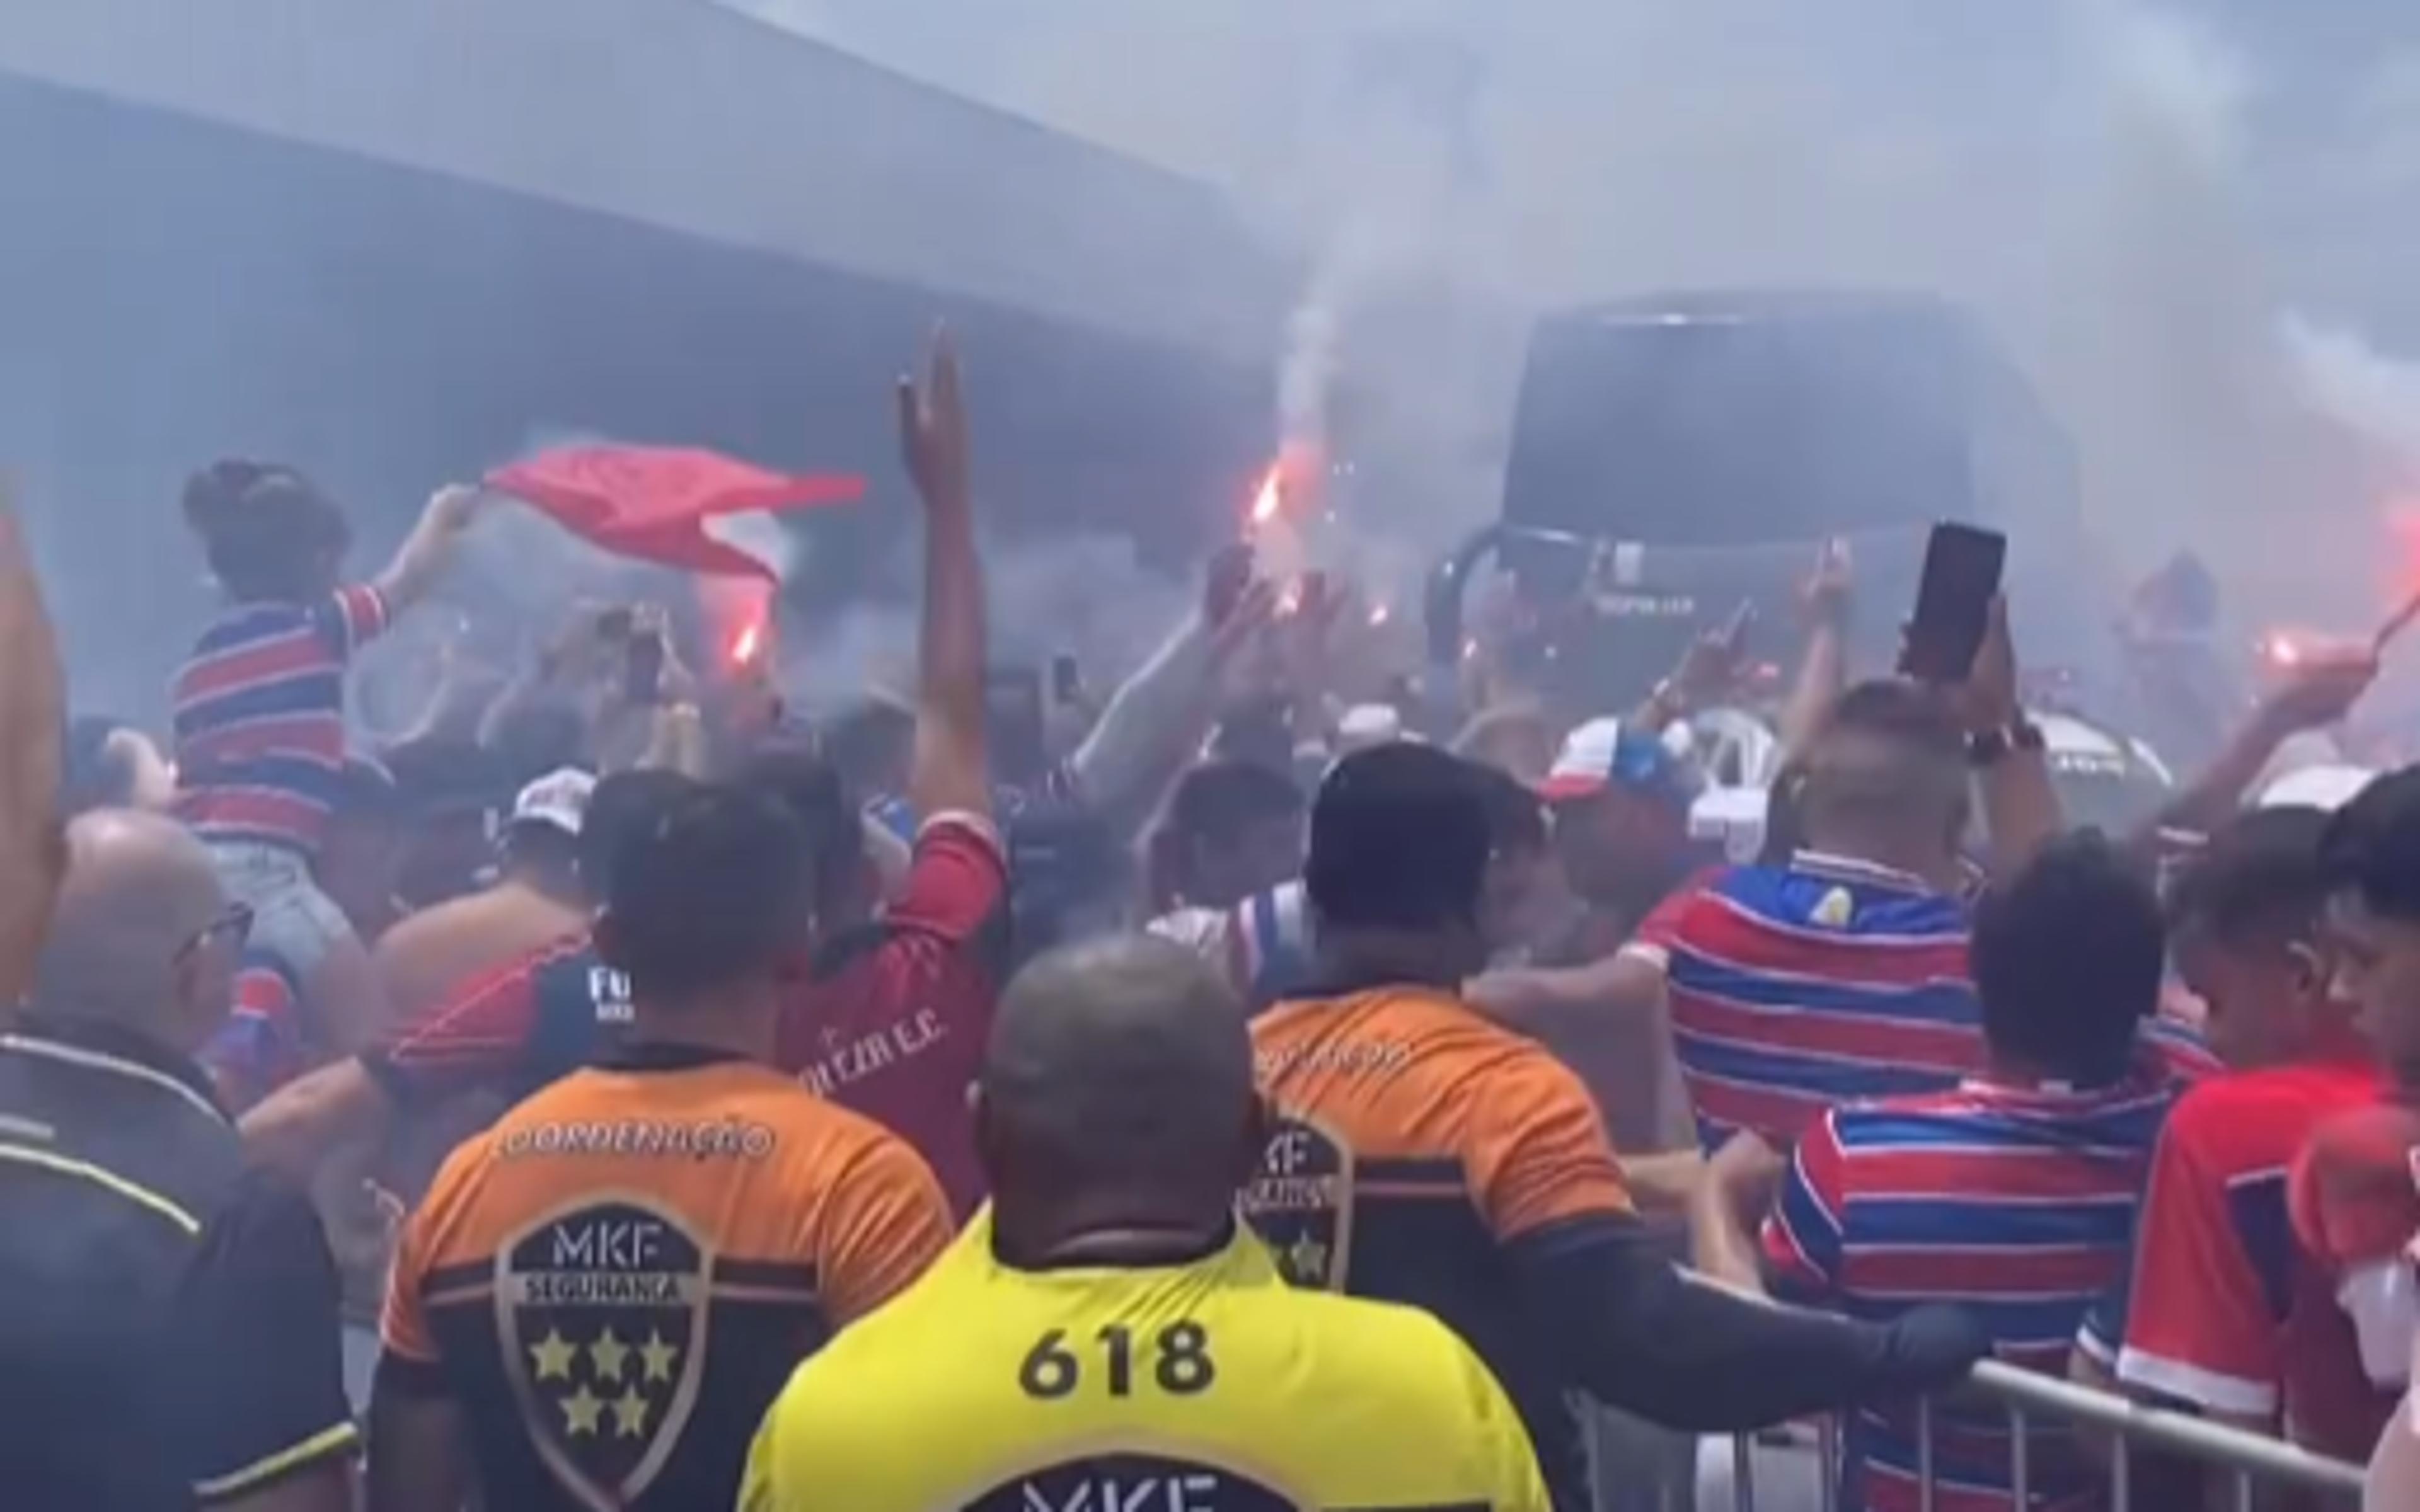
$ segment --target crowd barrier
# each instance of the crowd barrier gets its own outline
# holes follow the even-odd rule
[[[2362,1468],[2310,1453],[2275,1439],[2224,1427],[2189,1414],[2147,1407],[2116,1396],[1994,1362],[1984,1362],[1972,1372],[1966,1391],[1999,1402],[2008,1413],[2010,1427],[2012,1500],[2018,1508],[2030,1505],[2027,1424],[2034,1419],[2061,1419],[2112,1443],[2109,1512],[2138,1512],[2131,1489],[2133,1450],[2148,1449],[2212,1468],[2231,1478],[2227,1505],[2234,1512],[2253,1512],[2261,1487],[2279,1487],[2319,1494],[2328,1507],[2357,1508],[2363,1487]],[[1733,1512],[1756,1512],[1754,1440],[1743,1435],[1732,1443]],[[1931,1403],[1919,1406],[1919,1504],[1923,1512],[1936,1512],[1939,1494],[1932,1460]],[[1824,1512],[1838,1512],[1838,1433],[1829,1421],[1821,1428],[1821,1505]],[[2139,1512],[2167,1512],[2143,1505]]]

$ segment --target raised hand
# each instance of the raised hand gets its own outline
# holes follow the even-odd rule
[[[1799,609],[1807,628],[1838,627],[1847,621],[1853,598],[1854,577],[1853,559],[1847,540],[1836,537],[1825,541],[1810,572],[1799,588]]]
[[[897,396],[903,461],[928,510],[964,510],[970,498],[969,429],[963,402],[960,370],[954,344],[946,327],[937,327],[927,346],[923,380],[905,375],[898,380]]]
[[[2379,658],[2366,648],[2309,652],[2262,698],[2261,714],[2278,733],[2295,733],[2320,729],[2342,721],[2375,681],[2380,670]]]
[[[1962,681],[1944,686],[1943,690],[1968,733],[2004,732],[2015,724],[2021,713],[2018,669],[2005,595],[1995,595],[1990,605],[1984,635],[1967,675]]]

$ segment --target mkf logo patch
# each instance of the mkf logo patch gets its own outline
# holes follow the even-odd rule
[[[707,1253],[675,1218],[637,1197],[593,1199],[541,1219],[504,1246],[498,1257],[496,1304],[505,1365],[541,1456],[557,1479],[584,1504],[607,1512],[639,1497],[662,1471],[676,1446],[697,1397],[706,1340]]]
[[[1297,1500],[1221,1466],[1146,1455],[1098,1455],[1032,1471],[989,1490],[966,1504],[962,1512],[1295,1512],[1317,1505],[1313,1500]]]
[[[1314,1120],[1286,1115],[1280,1119],[1264,1152],[1261,1167],[1241,1196],[1242,1212],[1273,1254],[1281,1273],[1291,1285],[1316,1289],[1342,1290],[1348,1272],[1353,1224],[1354,1154],[1346,1141]]]

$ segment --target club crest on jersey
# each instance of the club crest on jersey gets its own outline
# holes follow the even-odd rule
[[[502,1248],[497,1259],[496,1304],[507,1373],[541,1456],[558,1480],[583,1503],[606,1512],[640,1496],[662,1471],[679,1441],[699,1392],[707,1331],[708,1252],[675,1218],[640,1198],[588,1198],[537,1221]]]
[[[965,1504],[964,1512],[1289,1512],[1317,1504],[1315,1500],[1293,1498],[1223,1466],[1145,1455],[1101,1455],[1036,1468],[1001,1484]]]
[[[1316,1120],[1288,1116],[1280,1118],[1264,1149],[1260,1167],[1241,1196],[1241,1211],[1271,1252],[1283,1276],[1292,1286],[1341,1291],[1348,1272],[1353,1217],[1354,1157],[1350,1145]]]

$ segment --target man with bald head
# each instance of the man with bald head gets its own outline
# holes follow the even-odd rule
[[[1262,1160],[1266,1133],[1241,1001],[1196,953],[1158,938],[1115,938],[1043,955],[1011,981],[993,1027],[978,1089],[976,1132],[994,1199],[925,1277],[800,1367],[759,1431],[742,1499],[747,1512],[908,1512],[942,1504],[986,1512],[1100,1505],[1265,1512],[1310,1505],[1544,1512],[1546,1497],[1517,1415],[1480,1360],[1445,1327],[1420,1312],[1290,1288],[1233,1211],[1237,1195]],[[1304,1168],[1295,1179],[1314,1184],[1333,1175]]]
[[[175,822],[149,813],[104,809],[81,815],[67,827],[67,863],[28,1004],[0,1041],[0,1453],[10,1505],[132,1509],[209,1505],[261,1512],[334,1512],[349,1505],[352,1431],[338,1373],[336,1274],[314,1211],[301,1195],[245,1169],[240,1144],[193,1055],[228,1014],[233,966],[250,926],[249,913],[225,898],[206,850]]]

